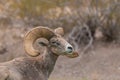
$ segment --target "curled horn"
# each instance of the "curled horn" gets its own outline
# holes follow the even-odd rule
[[[40,55],[40,52],[39,51],[34,49],[33,45],[35,41],[39,38],[44,38],[48,40],[49,41],[51,37],[55,36],[55,33],[50,29],[46,27],[38,27],[34,28],[27,33],[24,38],[24,46],[25,50],[27,53],[29,55],[34,57]]]

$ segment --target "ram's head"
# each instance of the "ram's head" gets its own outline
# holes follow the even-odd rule
[[[33,45],[35,41],[39,38],[45,38],[43,39],[45,40],[38,43],[42,44],[50,49],[51,52],[57,55],[65,55],[71,58],[77,57],[78,55],[78,53],[74,51],[73,47],[62,37],[64,34],[63,28],[59,27],[61,28],[57,28],[54,30],[51,29],[46,27],[37,27],[35,28],[30,31],[25,35],[24,44],[26,52],[31,56],[35,56],[34,57],[39,55],[41,52],[35,49],[34,49]]]

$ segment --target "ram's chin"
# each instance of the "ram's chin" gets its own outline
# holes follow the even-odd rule
[[[78,52],[73,52],[70,54],[65,55],[70,58],[75,58],[79,56]]]

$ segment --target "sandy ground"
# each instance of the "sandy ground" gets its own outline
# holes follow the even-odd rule
[[[120,59],[120,48],[119,46],[111,45],[104,45],[100,46],[94,47],[94,49],[85,54],[84,54],[81,56],[75,59],[69,59],[64,57],[60,57],[58,60],[54,70],[50,78],[50,80],[120,80],[120,61],[119,63]]]

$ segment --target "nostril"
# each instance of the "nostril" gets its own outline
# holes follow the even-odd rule
[[[73,51],[73,47],[71,45],[67,45],[66,48],[66,52],[68,53],[72,53]]]
[[[68,47],[68,50],[69,48],[72,52],[73,48],[72,47]]]

